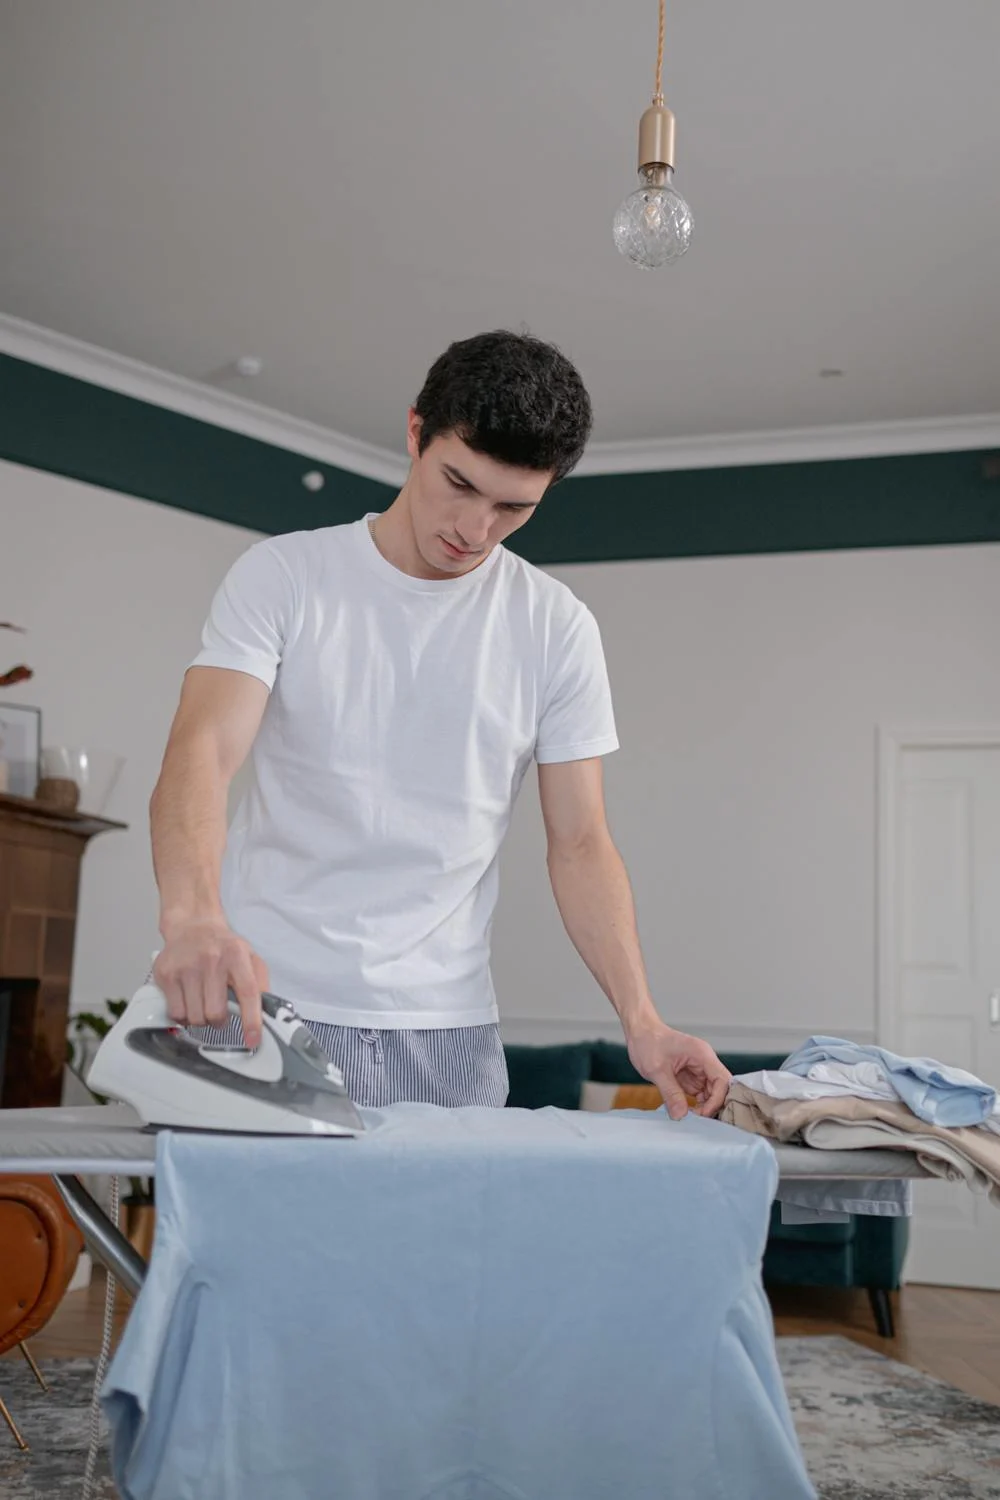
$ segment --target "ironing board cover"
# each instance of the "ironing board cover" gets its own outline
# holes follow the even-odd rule
[[[0,1110],[0,1174],[48,1172],[69,1173],[154,1175],[157,1133],[144,1128],[134,1110],[123,1104]],[[888,1180],[931,1176],[912,1153],[891,1149],[819,1150],[806,1146],[771,1143],[783,1182],[812,1181],[829,1179]]]
[[[496,1110],[405,1104],[364,1114],[370,1133],[352,1141],[162,1134],[158,1140],[156,1241],[150,1271],[104,1385],[115,1477],[124,1500],[317,1500],[659,1500],[684,1494],[712,1500],[813,1500],[777,1365],[771,1315],[759,1274],[779,1168],[768,1142],[694,1115],[673,1123],[663,1113]]]

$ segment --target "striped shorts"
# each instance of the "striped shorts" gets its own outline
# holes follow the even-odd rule
[[[423,1102],[449,1107],[474,1106],[503,1108],[510,1087],[499,1025],[493,1024],[437,1029],[369,1029],[310,1021],[304,1022],[329,1057],[341,1071],[350,1097],[361,1107],[378,1108],[400,1102]],[[201,1043],[237,1046],[242,1044],[242,1025],[236,1016],[224,1027],[189,1028],[188,1034]]]

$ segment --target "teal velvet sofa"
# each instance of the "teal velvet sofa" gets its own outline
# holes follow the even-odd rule
[[[782,1224],[779,1203],[774,1203],[763,1265],[764,1284],[866,1289],[879,1333],[886,1337],[894,1336],[893,1319],[888,1293],[899,1288],[908,1241],[909,1219],[852,1214],[849,1222],[814,1225]],[[578,1109],[583,1081],[619,1084],[645,1082],[631,1065],[625,1045],[600,1040],[544,1046],[504,1043],[510,1082],[509,1107],[537,1108],[548,1106]],[[722,1053],[720,1058],[733,1075],[763,1070],[778,1070],[786,1053]]]

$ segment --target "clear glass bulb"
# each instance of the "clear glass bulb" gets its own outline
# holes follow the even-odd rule
[[[649,270],[678,260],[689,247],[694,220],[688,204],[672,186],[673,173],[671,167],[645,166],[639,172],[640,186],[623,201],[615,216],[613,229],[616,248],[636,265]]]

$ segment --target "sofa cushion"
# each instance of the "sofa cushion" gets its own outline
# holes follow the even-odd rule
[[[582,1085],[591,1070],[591,1042],[541,1045],[504,1044],[510,1085],[507,1107],[532,1109],[550,1106],[567,1109],[579,1109]]]
[[[635,1110],[656,1110],[661,1108],[664,1102],[660,1091],[653,1084],[620,1084],[599,1082],[592,1079],[585,1079],[582,1087],[580,1103],[581,1110],[593,1112],[605,1112],[618,1109]]]
[[[625,1044],[600,1039],[591,1043],[592,1052],[590,1076],[594,1082],[621,1084],[641,1084],[647,1082],[632,1064]]]
[[[641,1083],[646,1082],[632,1064],[625,1044],[600,1039],[591,1043],[592,1051],[591,1077],[595,1082],[612,1083]],[[789,1054],[785,1052],[720,1052],[719,1056],[722,1063],[734,1076],[759,1071],[777,1071]]]
[[[767,1243],[763,1260],[763,1278],[765,1286],[784,1285],[843,1287],[867,1284],[859,1278],[855,1261],[855,1248],[853,1244],[836,1245],[813,1243],[808,1245],[771,1238]]]

